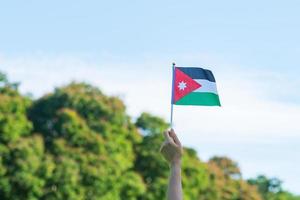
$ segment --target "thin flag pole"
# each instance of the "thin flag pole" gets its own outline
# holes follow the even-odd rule
[[[170,127],[173,128],[173,103],[174,95],[174,91],[175,77],[174,79],[175,71],[175,65],[177,64],[173,63],[172,64],[172,80],[171,95],[171,108],[170,123]]]

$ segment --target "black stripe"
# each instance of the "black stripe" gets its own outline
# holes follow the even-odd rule
[[[216,82],[212,72],[209,70],[201,68],[191,67],[176,67],[184,73],[186,74],[193,79],[204,79],[208,80],[212,82]]]

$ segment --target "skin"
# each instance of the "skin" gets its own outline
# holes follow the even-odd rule
[[[163,143],[160,150],[161,153],[168,162],[169,162],[170,166],[170,175],[168,188],[167,197],[168,200],[182,200],[183,198],[182,192],[181,173],[181,162],[182,152],[183,154],[182,146],[180,142],[173,129],[164,132],[165,141]]]

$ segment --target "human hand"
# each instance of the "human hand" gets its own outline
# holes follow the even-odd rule
[[[166,160],[172,165],[176,164],[180,164],[181,160],[181,157],[183,152],[181,143],[175,133],[173,129],[169,130],[171,131],[165,131],[164,134],[165,140],[160,149],[160,151]]]

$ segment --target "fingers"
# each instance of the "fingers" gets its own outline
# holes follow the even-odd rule
[[[175,132],[172,128],[169,133],[171,133],[169,135],[177,145],[181,146],[181,142],[180,141],[175,133]]]
[[[172,141],[172,137],[170,136],[170,132],[166,130],[165,132],[164,130],[164,136],[167,142],[168,140],[169,142]]]

